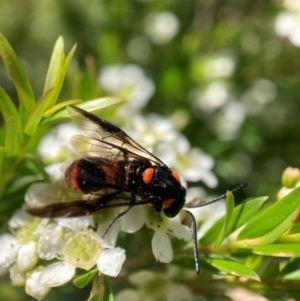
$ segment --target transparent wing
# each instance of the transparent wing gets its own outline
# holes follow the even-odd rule
[[[126,134],[126,133],[116,126],[88,112],[73,106],[68,106],[68,112],[73,120],[87,136],[76,135],[72,137],[71,142],[75,150],[83,156],[88,156],[101,157],[110,160],[136,160],[141,161],[146,160],[150,161],[153,165],[165,166],[165,164],[158,158],[144,148]]]

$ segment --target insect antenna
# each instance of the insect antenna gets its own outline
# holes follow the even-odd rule
[[[196,199],[190,202],[190,204],[188,203],[185,204],[185,207],[188,208],[197,208],[205,206],[216,202],[222,199],[226,198],[226,193],[223,194],[213,199],[208,201],[198,203],[197,199]],[[233,193],[235,193],[241,190],[247,186],[248,184],[249,183],[244,183],[242,184],[231,190],[229,190]]]
[[[193,245],[193,249],[196,273],[198,274],[200,273],[199,254],[198,248],[197,229],[197,224],[196,220],[194,216],[191,212],[188,211],[183,209],[180,213],[180,219],[182,224],[187,226],[190,230],[192,234]],[[226,198],[226,193],[225,193],[214,199],[206,202],[193,204],[190,206],[186,206],[184,207],[191,208],[196,208],[208,205],[216,202],[224,198]],[[236,193],[244,188],[248,185],[248,183],[244,183],[231,190],[232,193]]]

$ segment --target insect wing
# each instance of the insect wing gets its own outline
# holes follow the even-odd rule
[[[165,165],[162,161],[144,148],[131,138],[123,131],[118,127],[92,114],[73,106],[68,106],[68,110],[70,115],[73,120],[87,136],[76,135],[72,137],[71,142],[75,150],[83,156],[92,156],[105,158],[109,160],[139,160],[137,161],[149,160],[154,165]]]

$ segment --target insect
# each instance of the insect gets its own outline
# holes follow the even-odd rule
[[[101,118],[74,106],[69,106],[68,111],[73,120],[87,136],[77,135],[72,137],[71,142],[73,146],[82,157],[71,163],[65,171],[65,180],[70,188],[80,194],[93,196],[91,198],[76,200],[66,203],[56,203],[45,206],[26,208],[29,214],[39,217],[75,217],[89,215],[104,209],[118,207],[128,207],[112,220],[106,232],[115,221],[129,211],[133,206],[142,205],[147,205],[152,207],[154,211],[158,213],[162,212],[169,218],[175,217],[180,212],[184,213],[182,223],[190,228],[192,233],[195,264],[197,274],[200,270],[198,257],[196,221],[191,212],[183,209],[186,199],[186,189],[181,185],[179,175],[173,171],[157,157],[139,144],[118,127]],[[200,207],[218,201],[226,196],[222,195],[217,198],[207,202],[194,205],[193,207]],[[244,184],[231,191],[235,192],[243,188]],[[124,192],[128,192],[128,196],[123,196]],[[112,202],[116,199],[121,199],[121,201]]]

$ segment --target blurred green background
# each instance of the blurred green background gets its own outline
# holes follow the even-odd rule
[[[299,146],[300,134],[300,98],[299,72],[300,66],[299,52],[300,42],[300,1],[252,1],[224,0],[192,1],[111,0],[107,1],[93,0],[50,0],[39,1],[33,0],[0,0],[0,30],[8,40],[23,63],[37,96],[41,94],[50,57],[55,41],[61,34],[64,38],[67,52],[76,42],[78,46],[61,95],[61,100],[73,98],[89,99],[112,94],[103,86],[95,87],[94,82],[105,67],[117,65],[136,65],[154,85],[155,89],[144,108],[142,113],[154,112],[178,121],[178,126],[194,146],[200,148],[215,159],[214,171],[219,180],[218,188],[212,190],[216,195],[244,181],[250,182],[245,192],[248,196],[265,195],[275,195],[280,186],[280,175],[287,166],[299,166],[300,158]],[[3,63],[0,63],[0,84],[13,98],[16,93]],[[193,184],[208,189],[202,182]]]

